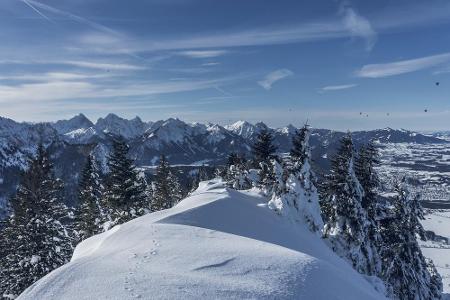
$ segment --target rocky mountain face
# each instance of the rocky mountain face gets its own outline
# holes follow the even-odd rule
[[[227,126],[222,126],[215,124],[187,123],[177,119],[171,119],[154,122],[144,122],[139,117],[129,120],[121,118],[113,114],[109,114],[104,118],[100,118],[95,124],[83,115],[79,114],[73,118],[52,123],[19,123],[6,118],[0,118],[0,216],[8,197],[13,194],[20,177],[20,171],[27,167],[27,159],[34,154],[38,143],[42,142],[49,148],[55,164],[55,171],[66,183],[67,200],[70,205],[76,202],[75,196],[76,184],[86,156],[90,153],[94,155],[105,173],[107,172],[106,163],[113,136],[121,134],[130,144],[130,155],[136,159],[136,164],[146,170],[157,164],[160,155],[165,154],[173,165],[213,165],[225,163],[228,153],[235,152],[250,155],[252,142],[263,128],[272,131],[280,152],[288,152],[291,146],[291,140],[297,128],[291,125],[273,130],[263,123],[252,124],[245,121],[240,121]],[[357,146],[373,140],[383,143],[445,143],[449,142],[439,138],[410,131],[387,128],[378,130],[353,132],[354,141]],[[311,142],[315,167],[319,172],[327,169],[329,164],[328,158],[332,156],[340,139],[346,133],[324,129],[312,129]]]

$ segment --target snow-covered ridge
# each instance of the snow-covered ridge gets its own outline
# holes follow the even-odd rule
[[[267,200],[252,191],[242,192],[227,189],[220,181],[202,182],[199,189],[172,209],[150,214],[114,228],[110,231],[90,238],[77,246],[71,262],[47,275],[24,292],[19,299],[181,299],[381,299],[385,299],[368,282],[328,248],[323,241],[308,230],[281,217],[267,207]]]

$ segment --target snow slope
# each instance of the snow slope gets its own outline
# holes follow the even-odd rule
[[[282,218],[267,207],[267,201],[254,192],[240,192],[228,189],[218,181],[202,182],[199,189],[172,209],[150,214],[114,228],[108,232],[92,237],[77,246],[71,262],[49,274],[25,291],[19,299],[167,299],[385,299],[365,279],[339,258],[317,237],[301,226],[293,224]]]

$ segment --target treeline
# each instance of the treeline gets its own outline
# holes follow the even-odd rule
[[[294,136],[290,153],[279,155],[270,132],[264,129],[258,134],[249,159],[238,153],[230,153],[226,166],[216,170],[215,176],[223,179],[230,188],[239,189],[256,188],[268,197],[268,206],[279,214],[296,222],[302,222],[314,233],[321,238],[340,256],[348,261],[356,271],[383,283],[386,295],[394,299],[439,299],[442,291],[442,281],[432,262],[424,258],[416,238],[425,238],[424,230],[420,224],[423,214],[418,197],[409,194],[401,180],[395,183],[394,196],[388,199],[379,196],[380,182],[375,168],[379,164],[377,148],[371,143],[355,150],[350,134],[343,137],[336,155],[331,159],[331,170],[319,182],[311,166],[311,149],[309,145],[309,128],[305,125]],[[24,173],[16,194],[10,201],[12,214],[0,224],[0,291],[3,298],[13,299],[29,286],[49,272],[69,261],[76,244],[91,236],[105,231],[112,227],[148,213],[172,207],[197,187],[200,181],[210,179],[210,175],[203,167],[192,177],[188,187],[182,187],[165,157],[161,155],[154,180],[150,182],[136,167],[128,155],[128,146],[122,138],[116,138],[108,159],[106,175],[101,174],[93,157],[89,155],[84,169],[80,176],[78,193],[79,207],[69,208],[63,204],[63,183],[55,177],[48,152],[40,145],[35,156],[29,163],[29,169]]]
[[[420,221],[424,217],[418,196],[409,194],[401,178],[394,184],[393,197],[386,199],[379,195],[380,182],[376,169],[379,163],[378,152],[374,144],[370,143],[355,151],[350,133],[343,137],[336,154],[331,160],[331,170],[319,182],[311,168],[311,150],[309,144],[309,129],[306,125],[295,134],[292,142],[293,146],[289,154],[277,155],[271,132],[264,130],[260,132],[252,149],[252,157],[248,160],[241,155],[234,153],[229,156],[228,166],[220,173],[229,186],[236,189],[259,188],[270,199],[269,206],[279,213],[296,221],[307,223],[312,231],[321,236],[334,252],[346,260],[360,273],[372,277],[372,281],[381,280],[385,288],[383,290],[390,299],[441,299],[442,280],[431,261],[423,256],[417,238],[425,239],[425,233]]]
[[[149,183],[143,173],[135,167],[133,160],[128,157],[128,146],[122,138],[116,138],[113,143],[112,151],[107,162],[108,171],[105,176],[101,176],[94,158],[89,156],[80,177],[78,191],[79,207],[69,208],[64,203],[64,183],[55,176],[48,152],[41,144],[38,148],[36,156],[29,161],[29,168],[23,173],[15,196],[10,199],[11,215],[0,223],[0,294],[2,298],[11,299],[16,297],[29,286],[48,273],[69,261],[76,245],[81,241],[91,236],[105,231],[114,226],[151,212],[172,207],[185,196],[177,177],[172,171],[166,158],[161,156],[154,181]]]

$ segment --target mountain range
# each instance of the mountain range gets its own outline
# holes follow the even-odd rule
[[[215,165],[224,163],[229,153],[234,152],[241,153],[247,156],[251,155],[251,147],[258,133],[263,129],[271,131],[280,152],[287,152],[291,146],[291,140],[297,129],[293,124],[282,128],[270,128],[262,122],[254,124],[244,121],[239,121],[231,125],[223,126],[216,124],[189,123],[173,118],[151,122],[146,122],[137,117],[130,120],[111,114],[99,119],[94,123],[81,113],[70,119],[44,123],[22,123],[6,118],[0,118],[0,211],[4,208],[7,197],[13,193],[18,182],[20,171],[27,167],[27,158],[34,154],[38,143],[41,142],[48,147],[55,165],[55,173],[65,181],[68,203],[74,203],[76,186],[80,171],[88,154],[92,152],[101,167],[102,171],[107,172],[106,163],[114,135],[123,135],[130,147],[130,156],[136,160],[136,165],[146,170],[157,164],[160,155],[165,154],[172,165]],[[449,143],[449,141],[438,137],[400,129],[385,128],[376,130],[351,132],[356,146],[366,143],[371,140],[381,143]],[[320,171],[327,170],[329,163],[328,159],[333,154],[340,139],[346,132],[312,128],[310,141],[313,151],[313,157],[315,168]]]

